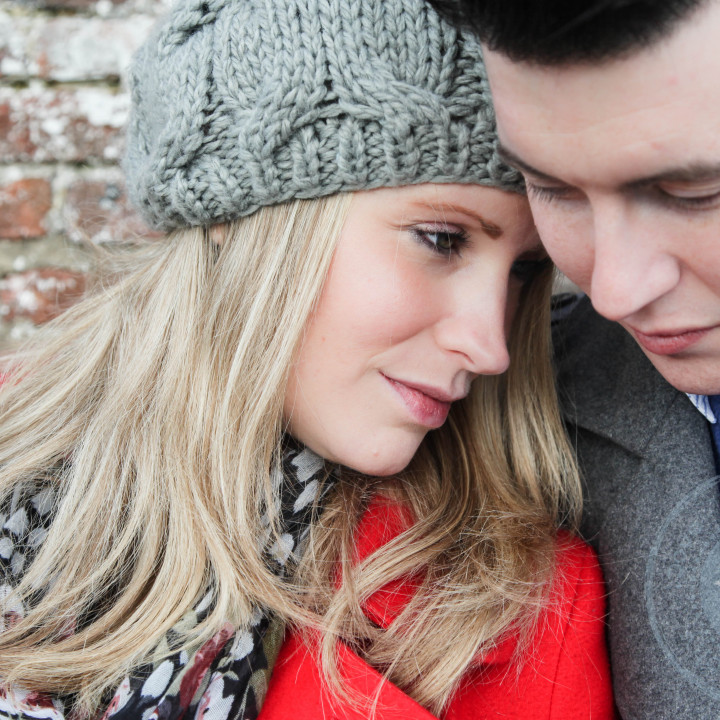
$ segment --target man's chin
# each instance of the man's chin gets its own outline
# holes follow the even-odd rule
[[[714,395],[720,394],[720,356],[714,357],[705,355],[699,356],[666,355],[662,356],[656,355],[643,349],[643,351],[650,361],[667,382],[678,390],[689,394]]]

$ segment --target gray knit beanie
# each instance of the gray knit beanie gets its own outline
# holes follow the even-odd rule
[[[151,224],[162,229],[213,224],[250,214],[258,208],[296,198],[313,198],[343,191],[429,182],[479,183],[516,191],[523,189],[519,176],[501,163],[496,153],[494,118],[479,44],[474,38],[459,34],[422,0],[182,0],[139,51],[131,69],[133,107],[128,132],[125,165],[131,199]]]

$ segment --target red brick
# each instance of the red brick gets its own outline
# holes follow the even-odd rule
[[[0,156],[5,164],[24,162],[80,162],[96,160],[115,161],[120,157],[122,150],[122,128],[126,121],[129,102],[127,96],[117,94],[111,90],[99,88],[55,89],[28,89],[18,90],[8,87],[0,87]]]
[[[95,242],[102,242],[122,240],[131,240],[140,236],[157,236],[161,234],[151,232],[128,203],[124,187],[120,180],[93,180],[79,179],[69,186],[65,199],[65,215],[68,234],[75,240],[91,240]]]
[[[9,275],[0,280],[0,315],[6,322],[22,318],[27,319],[36,324],[43,324],[79,300],[85,289],[85,279],[83,275],[73,271],[54,268],[47,268]]]
[[[0,188],[0,238],[7,239],[33,238],[42,236],[46,233],[45,218],[52,205],[52,191],[49,183],[46,179],[28,178],[10,184]]]

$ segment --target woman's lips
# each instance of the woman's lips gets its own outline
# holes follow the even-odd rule
[[[400,397],[412,416],[418,424],[433,429],[442,426],[447,418],[452,401],[435,397],[420,389],[383,375],[390,385]],[[440,391],[430,390],[436,395],[445,395]]]
[[[672,355],[682,352],[698,342],[714,328],[708,327],[709,328],[695,329],[676,332],[647,334],[633,328],[633,332],[639,344],[647,351],[657,355]]]

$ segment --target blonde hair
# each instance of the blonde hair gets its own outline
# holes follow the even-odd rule
[[[48,535],[18,589],[26,600],[39,588],[51,587],[17,626],[0,634],[0,678],[52,692],[77,692],[84,708],[95,707],[104,692],[147,658],[158,640],[210,586],[214,592],[213,610],[188,642],[208,637],[224,623],[247,624],[252,606],[260,604],[286,617],[304,618],[290,584],[281,582],[266,566],[257,543],[262,534],[261,511],[272,512],[270,470],[283,431],[282,409],[287,375],[306,324],[324,282],[349,203],[349,195],[268,207],[231,224],[220,247],[202,229],[182,230],[132,256],[113,284],[104,287],[53,323],[15,360],[0,397],[0,497],[7,499],[21,483],[31,483],[56,468],[60,497]],[[69,622],[90,616],[94,619],[67,636]]]
[[[382,485],[410,508],[416,522],[408,531],[356,568],[352,562],[353,531],[367,499],[379,487],[377,480],[353,475],[337,485],[313,530],[308,551],[294,583],[283,582],[266,568],[257,540],[262,534],[261,513],[274,507],[269,469],[277,458],[283,427],[282,408],[288,373],[325,280],[349,205],[349,196],[339,195],[263,209],[230,224],[219,246],[201,229],[177,231],[163,243],[150,244],[115,272],[115,279],[53,323],[15,360],[0,398],[0,499],[48,474],[56,474],[59,497],[48,535],[22,580],[19,595],[36,600],[23,620],[0,636],[0,678],[51,692],[77,692],[81,708],[96,708],[104,692],[149,657],[159,639],[210,586],[214,600],[207,619],[180,641],[189,644],[208,637],[228,620],[238,627],[248,622],[252,606],[260,605],[294,623],[322,628],[323,666],[337,689],[341,679],[334,660],[338,638],[349,642],[421,703],[434,710],[443,706],[476,651],[489,647],[510,630],[529,627],[544,599],[553,564],[554,530],[578,509],[576,477],[557,412],[549,360],[549,269],[527,285],[512,335],[512,362],[506,378],[478,378],[468,399],[454,407],[444,428],[429,434],[407,471]],[[419,593],[389,632],[376,633],[362,617],[361,601],[386,582],[421,567],[427,568]],[[330,569],[339,561],[345,581],[338,592]],[[68,636],[68,622],[86,619]]]

